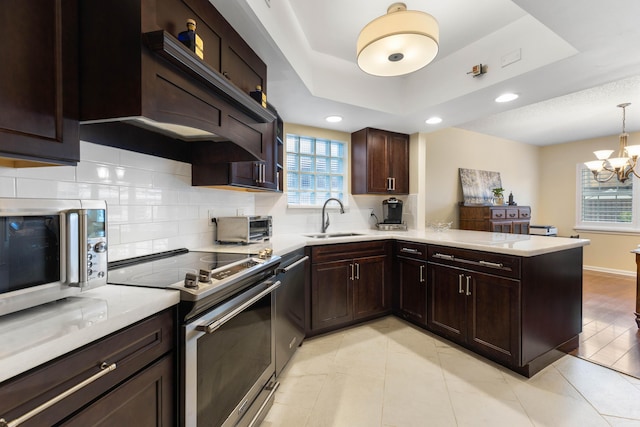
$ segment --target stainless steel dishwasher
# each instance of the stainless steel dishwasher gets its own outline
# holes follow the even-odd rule
[[[279,267],[276,271],[276,281],[280,281],[281,285],[275,292],[275,353],[276,375],[278,377],[283,369],[305,337],[304,321],[305,317],[304,293],[308,274],[307,266],[309,257],[304,255],[304,248],[283,255]]]

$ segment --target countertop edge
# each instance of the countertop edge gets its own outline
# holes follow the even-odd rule
[[[0,382],[5,381],[122,329],[174,305],[179,303],[179,291],[111,285],[106,285],[63,300],[4,316],[0,324],[0,336],[4,349],[0,351]],[[34,317],[34,321],[23,325],[22,318]],[[21,343],[22,349],[17,349],[13,344],[17,341]],[[60,318],[56,321],[54,314],[59,314]],[[12,347],[13,353],[7,354]],[[25,341],[25,336],[31,339]]]

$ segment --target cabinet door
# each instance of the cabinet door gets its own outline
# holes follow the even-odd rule
[[[44,163],[38,165],[57,164],[75,165],[79,160],[78,95],[78,6],[76,1],[7,0],[2,2],[0,8],[0,48],[4,64],[0,72],[0,136],[1,142],[0,157],[7,159],[6,166],[35,166],[29,163],[17,161],[12,164],[10,159],[26,159]]]
[[[512,227],[514,222],[510,221],[490,221],[491,227],[491,231],[493,232],[504,233],[512,233],[513,229]]]
[[[311,296],[311,330],[317,330],[340,325],[353,320],[353,289],[351,276],[353,264],[350,260],[315,264],[312,267]]]
[[[388,143],[388,159],[390,166],[390,177],[392,177],[394,181],[394,190],[389,193],[396,194],[409,194],[409,141],[408,136],[402,135],[392,134]]]
[[[399,282],[397,291],[398,305],[397,310],[399,315],[422,325],[426,325],[427,320],[426,315],[427,300],[426,295],[426,262],[424,261],[401,257],[396,258],[398,275],[397,279]]]
[[[124,426],[128,425],[143,426],[167,426],[174,425],[176,421],[175,404],[175,393],[176,387],[173,380],[174,358],[169,354],[90,405],[61,424],[63,426]]]
[[[387,255],[362,258],[358,258],[353,261],[355,270],[354,291],[354,318],[358,319],[382,313],[390,308],[389,296],[388,296],[386,279],[387,265]]]
[[[367,189],[369,193],[388,193],[388,179],[391,178],[388,155],[389,136],[386,132],[374,130],[369,130],[367,141]]]
[[[526,221],[513,221],[513,225],[512,232],[515,234],[529,234],[529,222],[528,220]]]
[[[519,355],[519,298],[520,281],[481,273],[474,272],[465,274],[471,279],[470,295],[466,295],[467,313],[467,343],[478,351],[495,360],[500,360],[510,363],[517,362]]]
[[[435,264],[428,264],[428,297],[427,324],[429,328],[436,332],[459,342],[464,342],[466,331],[465,300],[465,278],[464,270],[442,266]]]

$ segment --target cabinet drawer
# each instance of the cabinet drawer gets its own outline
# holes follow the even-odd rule
[[[388,241],[376,241],[374,242],[344,243],[345,244],[333,244],[311,247],[311,259],[313,263],[336,261],[351,259],[355,257],[364,257],[380,255],[385,255],[389,244]]]
[[[512,278],[520,278],[521,262],[521,258],[519,257],[501,254],[453,248],[441,246],[428,246],[428,262],[435,263],[457,267]]]
[[[514,219],[518,219],[519,217],[519,210],[517,209],[506,209],[506,218],[511,220]]]
[[[397,241],[395,245],[395,255],[400,256],[416,259],[425,260],[427,256],[427,245],[422,243],[407,242],[401,241]]]
[[[506,213],[506,209],[492,209],[491,212],[491,218],[494,219],[505,219],[507,218]]]
[[[115,363],[117,368],[109,372],[22,424],[28,426],[52,425],[74,412],[142,369],[174,348],[175,340],[174,320],[175,316],[173,309],[169,309],[66,355],[60,357],[40,367],[34,369],[14,379],[9,380],[0,385],[0,392],[4,397],[0,402],[0,417],[6,420],[12,420],[43,404],[100,372],[100,367],[103,362],[110,364]]]
[[[518,209],[519,214],[519,218],[524,219],[529,219],[530,217],[530,208],[522,208]]]

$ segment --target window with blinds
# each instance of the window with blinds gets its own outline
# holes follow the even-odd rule
[[[346,155],[347,151],[345,142],[297,135],[286,134],[286,166],[287,200],[289,205],[306,206],[320,206],[329,198],[334,197],[344,201],[346,178]]]
[[[635,228],[636,222],[633,210],[634,188],[634,178],[630,178],[624,183],[619,182],[615,177],[605,183],[600,183],[595,180],[590,170],[582,164],[578,174],[578,198],[579,204],[578,209],[579,215],[578,226],[586,226],[590,228],[600,228],[604,229],[611,228]]]

